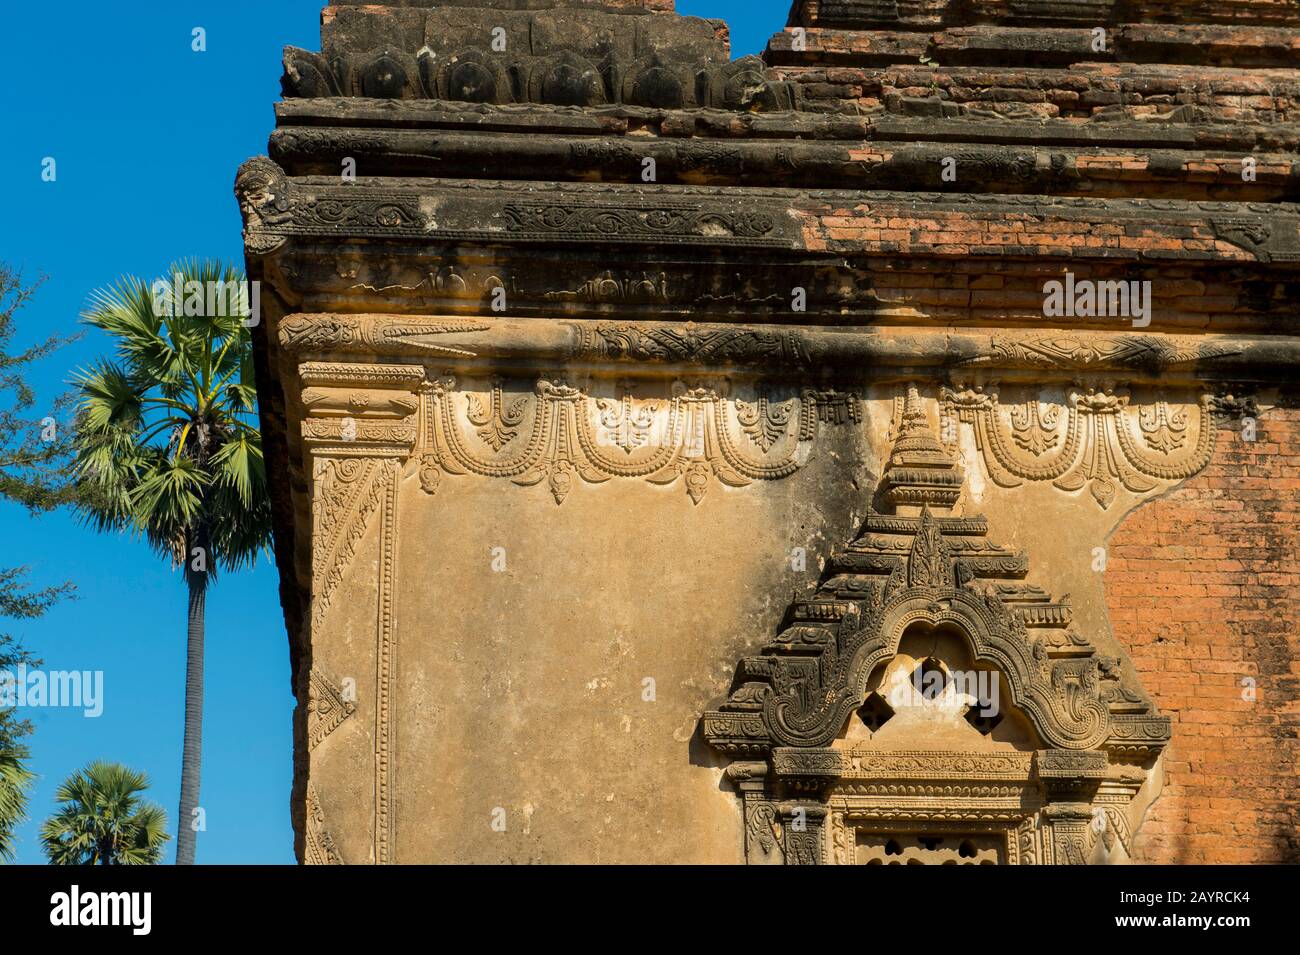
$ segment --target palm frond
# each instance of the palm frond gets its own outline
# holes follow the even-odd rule
[[[62,804],[41,826],[40,839],[50,864],[67,865],[106,864],[154,864],[160,861],[163,845],[170,838],[166,832],[166,815],[160,807],[140,797],[149,785],[146,775],[119,764],[96,760],[61,783],[56,793],[56,800]]]
[[[15,830],[26,815],[30,787],[36,776],[26,768],[25,760],[28,754],[25,748],[16,745],[0,748],[0,861],[13,862],[15,846]]]
[[[162,554],[175,558],[180,542],[206,536],[212,543],[209,566],[214,572],[218,562],[234,567],[251,562],[269,543],[270,512],[257,422],[251,339],[238,293],[245,281],[241,269],[213,260],[182,260],[171,264],[167,275],[152,283],[128,276],[112,287],[92,294],[84,320],[114,337],[114,357],[92,365],[73,379],[80,392],[74,469],[83,521],[99,529],[125,531],[144,536]]]

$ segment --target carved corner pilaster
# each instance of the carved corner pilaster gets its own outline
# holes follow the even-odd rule
[[[312,462],[311,506],[312,520],[311,620],[314,634],[321,634],[342,582],[368,565],[354,563],[356,550],[374,520],[378,520],[378,578],[375,584],[375,607],[356,618],[375,620],[375,651],[370,661],[356,663],[375,667],[373,859],[381,864],[393,861],[394,831],[393,796],[393,700],[395,692],[398,493],[401,469],[414,450],[419,432],[420,388],[426,378],[423,366],[309,361],[299,366],[302,439]],[[313,749],[355,710],[320,674],[312,672],[308,744]]]
[[[744,821],[743,832],[745,860],[750,865],[779,865],[785,862],[784,839],[785,834],[778,805],[770,796],[767,780],[768,768],[766,762],[738,761],[727,767],[726,775],[741,796]]]
[[[782,822],[785,833],[785,864],[790,865],[820,865],[825,863],[825,825],[828,812],[824,803],[800,802],[783,807]]]
[[[326,826],[325,816],[315,786],[308,782],[306,794],[306,838],[303,862],[309,865],[343,865],[344,861]]]
[[[299,365],[300,399],[303,409],[302,434],[305,443],[314,456],[406,458],[410,455],[417,437],[420,402],[417,392],[425,377],[424,368],[419,365],[312,362]]]

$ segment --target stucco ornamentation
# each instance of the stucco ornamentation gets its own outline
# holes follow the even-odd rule
[[[1083,835],[1074,815],[1035,817],[1039,805],[1088,807],[1113,763],[1150,763],[1171,733],[1168,719],[1157,714],[1144,691],[1074,629],[1069,605],[1022,581],[1029,567],[1025,557],[980,540],[988,530],[979,519],[950,517],[962,472],[933,435],[915,387],[909,387],[881,487],[883,498],[901,513],[868,516],[862,534],[830,559],[814,596],[793,602],[789,626],[759,654],[740,660],[730,698],[703,716],[703,734],[712,746],[725,753],[769,762],[762,795],[768,799],[815,794],[834,811],[828,854],[835,861],[847,858],[849,845],[858,845],[862,858],[880,860],[869,832],[908,832],[946,826],[967,834],[961,858],[1029,862],[1039,860],[1037,830],[1052,831],[1058,861],[1084,862]],[[1043,748],[1036,751],[873,750],[867,743],[837,749],[849,722],[871,700],[873,675],[900,652],[901,640],[916,629],[962,634],[976,665],[991,667],[1004,681],[1010,705],[1027,719]],[[786,844],[786,862],[815,861],[806,835]],[[1142,725],[1148,747],[1137,753],[1129,746],[1135,720]],[[880,851],[908,855],[900,841]],[[914,851],[925,856],[925,839]]]
[[[1065,406],[1035,401],[1005,409],[994,387],[962,387],[942,390],[942,413],[970,426],[989,476],[1001,487],[1016,487],[1027,481],[1050,481],[1060,490],[1073,491],[1087,487],[1094,501],[1104,510],[1113,503],[1120,487],[1137,494],[1153,491],[1161,482],[1183,480],[1208,465],[1214,444],[1213,398],[1205,394],[1196,405],[1177,405],[1163,400],[1133,407],[1128,393],[1119,387],[1084,387],[1070,393]]]
[[[545,483],[556,504],[562,503],[578,481],[595,484],[615,478],[638,478],[659,486],[681,482],[693,503],[699,504],[714,481],[732,487],[790,476],[805,462],[820,423],[857,419],[857,397],[840,392],[808,389],[777,402],[763,390],[753,403],[727,397],[725,378],[674,383],[662,399],[641,399],[624,387],[616,398],[597,397],[561,378],[539,378],[531,395],[503,397],[497,383],[483,396],[459,391],[450,375],[431,381],[422,391],[424,403],[420,472],[425,491],[435,493],[442,483],[438,472],[508,479],[523,487]]]

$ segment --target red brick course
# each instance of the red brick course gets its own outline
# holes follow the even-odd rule
[[[1239,427],[1220,430],[1212,465],[1166,497],[1139,508],[1112,535],[1105,578],[1111,624],[1160,710],[1173,719],[1173,736],[1165,756],[1166,785],[1136,839],[1135,856],[1140,862],[1190,864],[1300,862],[1300,409],[1275,409],[1259,418],[1255,442],[1242,441]],[[1242,698],[1246,679],[1256,681],[1254,702]]]

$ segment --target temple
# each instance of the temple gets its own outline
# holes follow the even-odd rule
[[[295,696],[293,819],[302,863],[597,862],[800,864],[1300,862],[1300,402],[1300,5],[1283,0],[797,0],[762,57],[731,58],[725,23],[675,14],[671,0],[342,0],[324,9],[319,52],[288,47],[268,155],[248,160],[236,177],[249,276],[262,284],[256,368]]]

